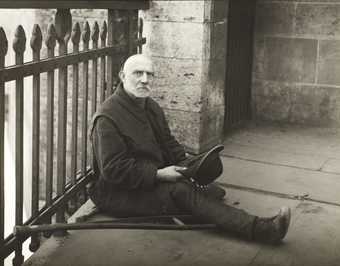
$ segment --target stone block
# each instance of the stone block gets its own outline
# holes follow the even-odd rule
[[[274,34],[289,34],[293,33],[295,9],[295,4],[287,2],[266,2],[262,1],[257,4],[256,9],[256,23],[255,29],[256,33],[263,35]]]
[[[202,95],[202,99],[204,106],[204,108],[208,108],[213,107],[220,105],[224,105],[225,83],[225,79],[226,67],[225,60],[213,59],[215,60],[210,60],[205,63],[206,68],[207,67],[204,78],[205,78],[205,83],[203,84]]]
[[[265,70],[264,77],[268,80],[292,82],[299,82],[314,83],[316,66],[317,48],[317,40],[309,39],[276,38],[269,37],[265,39],[265,64],[264,68]]]
[[[340,41],[334,40],[323,40],[319,41],[319,47],[318,69],[318,75],[317,80],[319,84],[340,85]]]
[[[290,89],[296,89],[296,85],[290,84],[278,83],[263,81],[255,81],[253,83],[252,94],[253,108],[253,113],[255,118],[263,120],[278,121],[288,121],[290,116],[291,101],[290,96]]]
[[[150,9],[140,12],[142,18],[146,21],[157,21],[180,22],[204,22],[205,4],[206,0],[195,0],[173,1],[155,0],[150,2]]]
[[[329,126],[331,127],[340,125],[340,109],[339,105],[340,97],[340,87],[299,85],[279,82],[255,81],[253,84],[253,112],[256,118],[266,120],[301,124],[319,126]]]
[[[292,101],[291,114],[290,122],[296,122],[306,124],[321,126],[340,126],[340,108],[339,104],[340,100],[340,88],[335,87],[317,86],[310,86],[304,85],[297,90],[291,91],[292,96],[291,97]]]
[[[338,4],[327,3],[321,4],[320,3],[314,4],[302,3],[298,3],[296,11],[296,19],[295,34],[304,34],[322,36],[336,36],[340,34],[340,5]]]
[[[208,27],[210,27],[211,34],[207,36],[211,36],[210,45],[210,51],[209,58],[216,59],[225,59],[226,55],[227,47],[227,21],[222,21],[224,22],[216,22],[207,24]]]
[[[213,0],[213,3],[211,9],[212,9],[211,12],[212,16],[210,19],[210,21],[215,21],[213,22],[220,21],[224,21],[228,17],[229,1],[230,0]]]
[[[180,59],[186,58],[187,59],[202,59],[202,50],[204,46],[203,39],[203,24],[197,23],[186,23],[170,22],[146,21],[144,24],[144,35],[148,40],[145,46],[145,51],[153,56],[166,57],[170,57]]]
[[[200,84],[202,80],[202,60],[190,59],[165,58],[163,57],[154,57],[152,58],[154,65],[155,74],[154,87],[161,86],[171,85],[171,87],[182,85],[187,85],[191,86],[196,84]]]
[[[254,44],[253,63],[252,68],[253,78],[258,79],[263,79],[264,75],[264,71],[265,55],[264,57],[265,44],[264,37],[256,36],[256,38],[254,40]]]
[[[224,122],[224,113],[225,111],[224,106],[218,106],[212,108],[206,109],[202,114],[201,132],[200,137],[200,152],[206,151],[213,146],[219,143],[221,143],[223,134]]]
[[[171,131],[176,138],[181,144],[185,146],[186,150],[193,153],[199,153],[200,144],[199,146],[200,133],[201,113],[195,112],[189,112],[177,110],[164,109]]]
[[[152,98],[156,100],[163,108],[193,112],[198,112],[202,109],[201,91],[201,85],[190,85],[192,86],[184,85],[180,85],[172,84],[174,85],[160,86],[154,87],[152,94]]]

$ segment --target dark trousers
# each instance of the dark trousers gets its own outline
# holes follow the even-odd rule
[[[148,191],[117,191],[108,195],[99,195],[96,192],[91,195],[91,198],[100,210],[117,217],[161,215],[184,214],[190,214],[211,223],[215,224],[223,230],[237,234],[246,238],[251,238],[255,217],[240,209],[227,205],[222,201],[204,193],[198,189],[190,182],[184,181],[185,182],[167,183],[159,183],[154,190]]]

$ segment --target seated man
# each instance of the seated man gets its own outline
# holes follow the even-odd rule
[[[157,103],[149,97],[151,91],[154,73],[152,62],[147,56],[138,54],[129,57],[126,61],[120,75],[122,85],[101,106],[93,118],[91,132],[91,139],[93,151],[93,168],[98,178],[90,190],[90,197],[99,209],[118,217],[160,215],[167,215],[183,213],[190,214],[215,224],[222,230],[233,233],[248,239],[276,243],[283,239],[288,229],[290,218],[290,209],[286,207],[281,208],[277,216],[264,218],[251,215],[244,211],[225,204],[220,198],[224,196],[223,190],[216,187],[212,190],[203,191],[189,181],[180,173],[186,169],[180,164],[187,158],[184,149],[171,134],[163,111]]]

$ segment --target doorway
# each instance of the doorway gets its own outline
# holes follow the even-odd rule
[[[229,7],[227,41],[226,71],[225,92],[225,114],[224,129],[226,134],[233,129],[238,127],[246,121],[251,119],[251,82],[252,72],[253,50],[253,45],[254,25],[256,1],[252,0],[229,0]]]

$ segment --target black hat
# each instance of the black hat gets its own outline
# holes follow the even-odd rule
[[[187,169],[178,171],[186,177],[192,179],[200,185],[206,185],[212,182],[216,179],[222,174],[223,170],[223,165],[219,153],[221,151],[224,149],[224,145],[217,145],[208,151],[204,153],[187,159],[179,165],[187,167]]]

